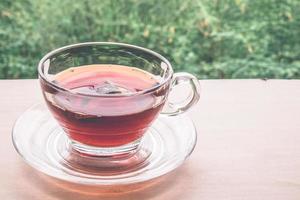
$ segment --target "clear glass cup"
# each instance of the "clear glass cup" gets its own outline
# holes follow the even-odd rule
[[[41,84],[42,92],[48,107],[54,117],[66,133],[71,142],[72,148],[81,153],[94,156],[112,156],[121,155],[136,151],[139,147],[140,142],[150,126],[159,114],[176,115],[183,113],[199,101],[200,88],[199,81],[193,75],[184,72],[178,73],[174,73],[171,65],[167,59],[160,55],[148,49],[128,44],[104,42],[89,42],[66,46],[55,50],[49,53],[42,58],[38,66],[39,79]],[[128,93],[118,92],[90,94],[75,90],[65,87],[58,83],[57,76],[67,71],[79,73],[82,66],[96,67],[125,66],[133,70],[138,69],[151,74],[157,80],[157,84],[151,86],[142,90]],[[176,93],[176,87],[183,84],[189,84],[190,94],[179,101],[173,102],[168,97],[171,91]],[[114,87],[108,83],[102,89]]]

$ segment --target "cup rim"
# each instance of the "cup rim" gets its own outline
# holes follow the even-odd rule
[[[86,42],[82,43],[77,43],[69,45],[64,46],[53,50],[43,56],[38,65],[38,72],[39,78],[40,78],[52,87],[58,90],[66,92],[77,95],[96,97],[120,97],[133,96],[146,94],[154,91],[169,82],[171,79],[173,75],[173,69],[169,61],[164,57],[158,53],[146,48],[138,46],[125,43],[111,42]],[[97,95],[93,94],[86,94],[78,92],[75,92],[69,89],[59,86],[59,85],[52,82],[47,78],[43,72],[42,67],[44,62],[52,56],[63,51],[74,48],[79,47],[87,46],[91,46],[93,45],[113,45],[127,47],[139,50],[144,51],[162,60],[166,64],[169,71],[169,72],[168,76],[161,81],[160,84],[151,87],[140,91],[134,92],[127,94],[101,94]]]

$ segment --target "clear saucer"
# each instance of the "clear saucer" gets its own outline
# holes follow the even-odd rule
[[[82,154],[72,149],[71,142],[43,104],[36,104],[23,113],[16,122],[13,129],[12,137],[14,145],[17,151],[24,159],[27,163],[36,169],[52,177],[70,182],[89,185],[114,185],[139,183],[159,177],[177,168],[192,152],[195,146],[197,138],[197,133],[192,121],[188,117],[183,114],[179,116],[168,116],[160,115],[156,120],[142,139],[140,146],[138,151],[124,157],[117,157],[107,162],[106,158],[100,157],[95,157]]]

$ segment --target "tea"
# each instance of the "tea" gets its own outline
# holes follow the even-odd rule
[[[51,111],[60,124],[71,139],[84,144],[101,147],[112,147],[127,144],[141,138],[153,120],[159,113],[165,100],[164,98],[166,91],[162,90],[158,92],[148,92],[141,94],[135,93],[151,88],[156,85],[160,84],[158,79],[153,75],[138,68],[116,65],[87,65],[78,67],[70,68],[55,75],[52,82],[72,92],[60,91],[52,91],[47,85],[42,83],[42,87],[45,89],[44,96]]]

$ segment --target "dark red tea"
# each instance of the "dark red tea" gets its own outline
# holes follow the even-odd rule
[[[145,132],[153,120],[159,113],[165,100],[165,91],[156,92],[150,92],[143,94],[136,94],[136,92],[151,88],[160,82],[151,74],[136,68],[116,65],[88,65],[79,67],[70,68],[56,75],[53,80],[56,84],[68,89],[73,93],[67,92],[51,90],[51,87],[42,82],[42,87],[44,87],[44,95],[48,105],[55,117],[71,139],[84,144],[101,147],[110,147],[124,145],[139,139]]]

